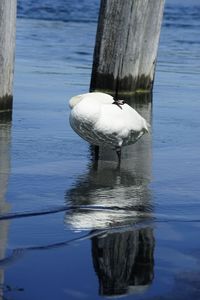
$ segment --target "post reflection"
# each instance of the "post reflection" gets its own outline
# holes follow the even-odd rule
[[[10,137],[11,129],[10,116],[7,117],[6,115],[0,114],[0,214],[6,213],[9,209],[9,205],[7,204],[5,200],[5,196],[7,188],[8,180],[10,169]],[[8,221],[0,221],[0,260],[4,258],[5,256],[5,252],[7,243],[8,227]],[[2,289],[4,282],[4,270],[0,268],[0,299],[3,299],[3,287]]]
[[[104,149],[100,149],[100,159],[97,166],[93,161],[90,165],[87,172],[77,179],[72,189],[66,192],[66,200],[69,205],[78,206],[90,205],[95,209],[77,209],[66,215],[65,222],[69,224],[75,229],[81,230],[85,229],[93,231],[101,229],[107,229],[107,233],[102,236],[96,236],[91,239],[93,263],[95,271],[99,280],[99,294],[106,296],[114,296],[142,292],[150,286],[152,282],[154,274],[154,238],[153,229],[145,222],[152,219],[151,213],[153,208],[151,201],[151,193],[148,187],[151,180],[151,134],[142,137],[136,144],[123,148],[121,167],[117,169],[115,154],[112,150]],[[146,99],[127,99],[127,102],[133,106],[143,116],[151,123],[151,99],[145,95]]]
[[[92,253],[94,268],[99,280],[99,294],[103,296],[116,296],[128,294],[145,292],[144,291],[151,285],[154,275],[153,267],[154,269],[154,242],[153,229],[148,227],[140,229],[127,231],[120,233],[109,234],[104,238],[93,237],[92,242]]]

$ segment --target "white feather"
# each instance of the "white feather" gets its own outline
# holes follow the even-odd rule
[[[148,124],[145,119],[126,103],[120,107],[113,104],[113,97],[104,93],[95,92],[93,93],[88,93],[72,97],[69,102],[69,105],[71,109],[70,118],[70,124],[76,133],[91,144],[99,146],[108,146],[113,149],[121,148],[122,146],[134,143],[146,132],[148,132]]]

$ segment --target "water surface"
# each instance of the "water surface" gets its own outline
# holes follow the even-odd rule
[[[197,0],[187,1],[166,1],[164,18],[161,36],[152,104],[147,95],[127,100],[152,124],[151,134],[145,136],[135,145],[124,148],[121,169],[117,169],[117,158],[114,152],[101,151],[99,164],[94,163],[91,148],[70,129],[68,119],[69,112],[68,99],[73,95],[88,91],[90,79],[99,1],[32,1],[20,0],[18,4],[17,37],[13,122],[1,120],[0,131],[0,290],[3,297],[11,299],[96,299],[121,296],[127,299],[145,300],[200,299],[199,280],[200,271],[199,239],[200,217],[199,157],[200,137],[199,133],[200,93],[199,80],[200,54],[200,6]]]

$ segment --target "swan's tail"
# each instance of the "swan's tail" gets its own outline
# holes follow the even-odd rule
[[[72,97],[69,101],[69,105],[70,109],[73,109],[77,103],[78,104],[82,99],[83,97],[82,93],[81,95],[79,95]]]
[[[144,131],[147,133],[149,133],[149,131],[151,127],[151,126],[144,118]]]

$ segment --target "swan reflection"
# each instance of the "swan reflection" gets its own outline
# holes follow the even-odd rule
[[[71,190],[66,192],[66,201],[68,205],[81,207],[65,215],[65,223],[69,224],[75,229],[82,230],[86,229],[92,232],[103,229],[107,230],[105,234],[101,236],[95,236],[91,238],[93,263],[95,271],[99,280],[99,295],[114,296],[143,291],[151,284],[153,279],[154,257],[154,240],[153,229],[146,223],[152,219],[152,213],[151,193],[148,187],[151,179],[151,136],[149,135],[140,140],[134,145],[126,147],[122,154],[122,161],[120,170],[116,168],[116,164],[113,160],[113,152],[106,149],[100,149],[100,159],[97,164],[91,163],[86,173],[78,177]],[[150,122],[151,120],[151,101],[146,101],[143,105],[134,100],[136,109]],[[89,208],[85,208],[88,204]]]
[[[139,173],[137,176],[127,169],[118,170],[112,164],[111,166],[101,163],[99,165],[97,170],[91,167],[88,173],[77,179],[76,186],[66,193],[66,197],[69,205],[81,207],[75,211],[66,215],[66,222],[70,224],[73,228],[80,229],[100,229],[111,226],[130,224],[130,222],[137,222],[139,217],[144,218],[151,217],[152,206],[150,200],[150,193],[147,186],[149,181],[148,177],[142,177]],[[89,205],[90,209],[82,209],[82,205]],[[127,168],[130,164],[130,160],[128,163]],[[94,210],[90,208],[94,206]]]

